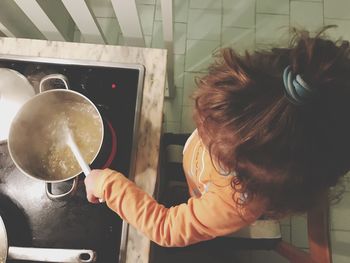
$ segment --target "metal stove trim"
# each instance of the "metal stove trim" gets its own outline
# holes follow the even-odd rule
[[[145,69],[143,65],[139,63],[127,63],[113,62],[97,61],[81,59],[67,59],[47,57],[42,57],[26,56],[6,54],[0,54],[0,59],[11,60],[15,60],[27,62],[49,63],[58,64],[73,65],[94,66],[122,68],[132,69],[136,69],[142,72],[142,77],[143,77]]]

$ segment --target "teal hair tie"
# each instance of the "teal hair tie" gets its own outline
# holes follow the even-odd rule
[[[305,82],[299,74],[297,74],[294,78],[294,74],[293,74],[290,66],[287,66],[284,70],[283,75],[283,79],[286,95],[289,101],[290,101],[294,104],[299,105],[303,104],[309,99],[312,94],[312,90],[309,85]]]

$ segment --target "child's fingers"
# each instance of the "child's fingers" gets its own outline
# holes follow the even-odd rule
[[[87,199],[90,203],[94,203],[95,204],[100,203],[99,199],[97,198],[93,195],[89,193],[87,193]]]

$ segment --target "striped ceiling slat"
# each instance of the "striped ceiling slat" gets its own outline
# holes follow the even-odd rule
[[[48,40],[52,40],[65,41],[65,39],[40,6],[35,0],[14,0],[15,2],[18,6],[41,32]]]
[[[138,13],[136,6],[135,0],[111,0],[112,5],[118,21],[126,44],[143,47],[145,44],[144,38]]]
[[[84,0],[62,0],[62,2],[74,21],[80,32],[83,38],[86,42],[100,44],[105,44],[106,42],[105,38],[94,16],[91,12],[88,6]]]

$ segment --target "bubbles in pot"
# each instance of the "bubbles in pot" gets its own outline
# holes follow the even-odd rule
[[[68,178],[80,172],[81,169],[69,147],[66,143],[66,132],[70,131],[77,145],[81,152],[84,159],[89,163],[93,160],[100,145],[102,134],[99,115],[96,112],[95,108],[88,104],[77,102],[64,102],[54,106],[56,112],[42,133],[47,135],[43,142],[48,144],[47,147],[43,147],[43,149],[47,149],[40,157],[42,167],[46,174],[48,180],[58,180]]]

